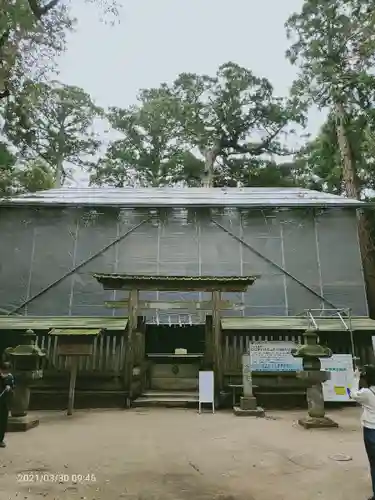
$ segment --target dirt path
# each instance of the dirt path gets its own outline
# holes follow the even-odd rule
[[[0,500],[77,500],[270,500],[349,500],[367,498],[370,492],[369,478],[359,425],[359,411],[356,407],[332,413],[333,418],[340,423],[341,429],[306,431],[298,427],[295,422],[300,412],[270,412],[267,419],[238,418],[229,413],[205,414],[199,415],[193,410],[156,409],[141,411],[82,411],[69,418],[60,413],[46,412],[41,415],[41,426],[25,434],[8,434],[8,448],[0,451]],[[352,461],[338,462],[329,457],[336,454],[351,455]]]

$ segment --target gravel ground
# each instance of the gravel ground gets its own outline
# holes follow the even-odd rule
[[[209,500],[343,500],[366,499],[370,493],[370,482],[359,422],[359,408],[349,408],[329,414],[341,425],[339,429],[305,431],[295,421],[305,412],[269,412],[266,419],[239,418],[227,412],[197,414],[194,410],[165,409],[102,411],[78,411],[70,418],[59,412],[39,412],[40,426],[26,433],[7,434],[7,449],[0,449],[0,499],[55,500]],[[351,457],[350,461],[336,461],[341,456]]]

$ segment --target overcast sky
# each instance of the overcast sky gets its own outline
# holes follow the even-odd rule
[[[170,82],[181,72],[214,74],[219,65],[225,62],[234,61],[271,80],[278,94],[286,94],[296,72],[284,57],[287,46],[284,24],[287,18],[292,12],[300,9],[303,0],[200,0],[118,0],[122,5],[120,21],[114,28],[100,22],[100,10],[81,0],[75,0],[76,7],[74,12],[79,21],[77,32],[70,37],[67,53],[60,60],[61,80],[67,83],[81,86],[91,94],[98,104],[105,106],[113,105],[124,107],[133,103],[140,88],[156,86],[165,81]],[[314,112],[309,129],[314,133],[321,122]]]

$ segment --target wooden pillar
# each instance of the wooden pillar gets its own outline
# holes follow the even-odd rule
[[[126,346],[126,351],[125,380],[125,385],[129,392],[129,405],[132,398],[132,384],[133,378],[134,356],[134,339],[135,333],[137,329],[138,317],[138,303],[139,291],[135,289],[132,289],[129,294],[128,311],[128,336]]]
[[[205,335],[204,358],[204,366],[212,368],[213,362],[213,335],[212,316],[207,315],[206,317],[205,328]]]
[[[77,374],[78,367],[78,363],[79,359],[78,356],[71,356],[70,361],[71,364],[70,369],[70,382],[69,387],[68,402],[67,415],[70,416],[72,415],[74,406],[75,390]]]
[[[221,391],[223,389],[224,381],[223,367],[221,333],[221,291],[212,291],[212,320],[213,354],[215,377],[215,386],[217,391]]]

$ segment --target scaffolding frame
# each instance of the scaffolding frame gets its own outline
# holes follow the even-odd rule
[[[319,323],[319,319],[323,319],[338,318],[342,322],[344,329],[348,332],[350,336],[351,348],[353,360],[354,368],[357,368],[359,359],[356,355],[355,349],[353,329],[352,328],[352,312],[350,308],[334,308],[330,309],[324,308],[319,309],[305,309],[302,314],[306,317],[307,323],[307,329],[319,332],[320,330]]]

